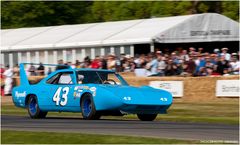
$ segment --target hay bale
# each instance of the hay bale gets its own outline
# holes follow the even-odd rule
[[[184,96],[180,99],[187,101],[210,101],[235,99],[237,101],[240,99],[238,98],[230,98],[216,97],[216,81],[219,80],[237,80],[239,79],[238,76],[231,76],[207,77],[134,77],[130,76],[128,77],[124,77],[130,85],[136,86],[149,85],[149,82],[152,81],[183,81],[184,87]]]
[[[223,101],[234,100],[238,101],[239,99],[238,97],[232,98],[216,97],[215,92],[216,94],[216,81],[219,80],[238,80],[240,76],[229,76],[209,77],[137,77],[132,73],[121,73],[121,74],[126,80],[130,85],[136,86],[149,85],[150,81],[183,81],[184,87],[184,95],[182,98],[178,98],[177,100],[190,101],[195,101],[193,102],[200,101],[204,101],[202,102],[211,101]],[[30,82],[36,83],[45,77],[43,76],[30,76],[29,78]],[[20,84],[19,77],[14,77],[14,82],[18,85]]]

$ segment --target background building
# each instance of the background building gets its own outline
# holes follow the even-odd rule
[[[232,20],[222,15],[213,13],[204,13],[206,14],[201,14],[181,16],[160,18],[143,19],[135,20],[97,23],[74,25],[69,25],[46,27],[29,28],[9,29],[1,30],[2,43],[1,44],[1,64],[10,65],[11,67],[15,64],[22,62],[30,62],[57,63],[57,60],[62,59],[66,62],[69,61],[75,62],[76,59],[82,61],[84,57],[89,56],[93,59],[98,55],[104,56],[110,53],[114,53],[118,56],[122,53],[133,55],[153,52],[158,49],[162,51],[174,49],[178,47],[203,47],[211,52],[215,48],[228,47],[230,52],[232,51],[236,52],[239,48],[239,23]]]

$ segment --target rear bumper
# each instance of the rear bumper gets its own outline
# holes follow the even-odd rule
[[[15,106],[18,107],[22,108],[26,108],[25,101],[25,99],[20,98],[22,99],[17,99],[13,97],[12,100]]]

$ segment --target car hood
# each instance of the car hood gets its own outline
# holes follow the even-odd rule
[[[132,104],[151,105],[170,105],[172,102],[172,94],[164,90],[159,89],[155,89],[151,87],[147,86],[135,87],[131,86],[115,85],[101,85],[98,87],[100,87],[111,92],[112,93],[120,99],[126,104]]]

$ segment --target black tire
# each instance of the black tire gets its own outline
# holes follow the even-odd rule
[[[157,116],[157,114],[137,114],[138,118],[142,121],[153,121]]]
[[[45,118],[48,112],[41,111],[38,105],[37,99],[36,96],[30,96],[28,100],[28,105],[27,107],[29,116],[34,119],[43,118]]]
[[[100,113],[96,111],[95,105],[91,94],[85,94],[81,100],[81,107],[83,119],[90,120],[95,120],[100,119],[101,115]]]

